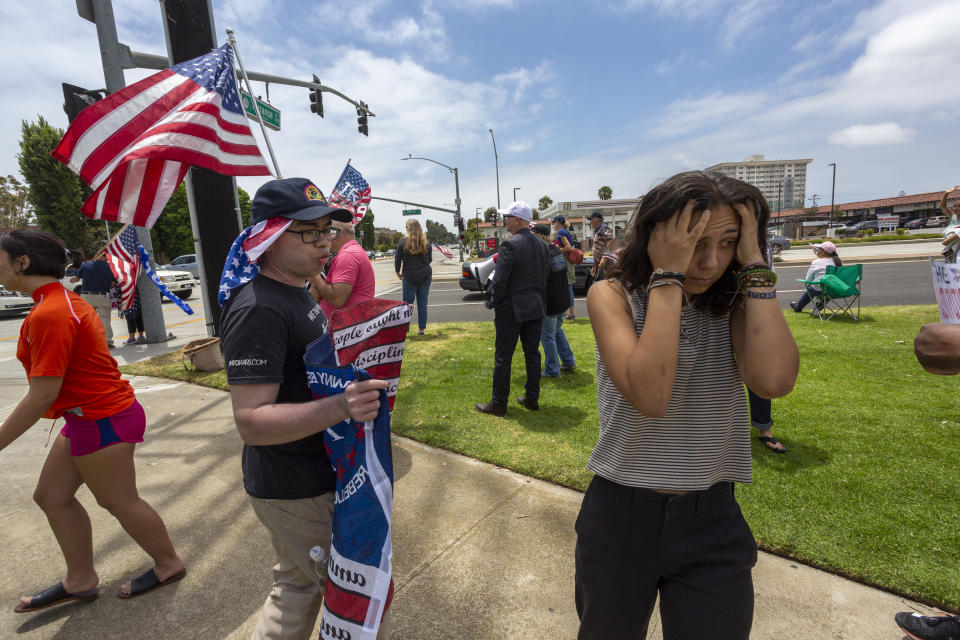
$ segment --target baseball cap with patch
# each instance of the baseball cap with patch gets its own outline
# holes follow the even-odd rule
[[[346,209],[329,206],[321,191],[311,180],[303,178],[286,178],[267,182],[258,189],[253,199],[251,211],[251,225],[256,224],[272,217],[282,217],[294,220],[312,220],[329,215],[333,221],[352,222],[352,214]]]

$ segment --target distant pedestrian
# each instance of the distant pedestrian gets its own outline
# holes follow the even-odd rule
[[[603,259],[607,252],[612,250],[609,246],[613,238],[613,232],[604,222],[603,214],[595,210],[589,217],[589,221],[593,230],[593,266],[591,269],[591,275],[596,281],[605,279],[605,271],[601,267]]]
[[[808,281],[820,280],[825,275],[827,266],[842,266],[842,261],[837,252],[836,245],[829,240],[819,244],[814,244],[813,248],[816,258],[812,261],[804,279]],[[797,302],[790,302],[790,307],[797,313],[802,312],[804,308],[810,301],[821,293],[821,289],[813,285],[806,285],[806,290]]]
[[[587,302],[596,341],[599,438],[586,466],[594,473],[577,519],[575,602],[580,621],[578,639],[644,638],[658,594],[664,640],[704,638],[747,640],[752,625],[754,596],[751,572],[758,556],[755,541],[734,497],[734,484],[752,482],[750,438],[744,383],[764,397],[781,397],[793,388],[799,365],[798,349],[775,299],[775,276],[762,258],[769,208],[757,187],[715,173],[691,172],[675,175],[646,194],[633,217],[629,243],[608,278],[590,287]]]
[[[569,298],[568,293],[566,260],[557,246],[549,244],[550,226],[539,222],[532,227],[533,233],[547,243],[550,263],[545,292],[546,316],[542,319],[540,340],[544,353],[544,363],[542,377],[555,378],[561,376],[561,370],[574,370],[576,366],[575,357],[570,346],[562,325]]]
[[[142,344],[147,342],[144,326],[144,322],[140,300],[139,292],[135,291],[133,300],[129,309],[123,310],[121,309],[119,313],[126,321],[128,332],[128,338],[124,344],[132,344],[137,343]]]
[[[106,342],[109,348],[113,348],[113,332],[111,324],[112,306],[110,300],[110,293],[115,283],[116,279],[103,253],[100,253],[91,260],[84,261],[79,267],[75,276],[71,277],[70,282],[81,282],[81,298],[96,310],[105,331]]]
[[[500,416],[506,416],[510,392],[511,366],[518,339],[521,343],[525,362],[526,378],[524,395],[517,398],[517,403],[531,411],[539,410],[541,363],[539,347],[542,320],[545,315],[544,293],[549,265],[548,247],[530,232],[532,212],[527,202],[515,201],[503,214],[505,226],[512,235],[501,243],[490,295],[495,314],[495,357],[491,401],[476,404],[475,409],[480,412]]]
[[[30,389],[0,428],[0,451],[44,417],[51,419],[64,418],[66,423],[49,450],[33,497],[45,514],[66,561],[66,578],[34,596],[21,598],[15,612],[31,612],[69,601],[90,601],[98,596],[99,579],[95,569],[90,518],[75,493],[85,483],[99,505],[107,509],[141,548],[149,554],[155,566],[121,587],[118,597],[131,598],[181,579],[186,573],[182,558],[176,553],[162,519],[137,493],[134,453],[135,444],[143,441],[146,417],[128,381],[123,379],[106,347],[102,325],[91,306],[62,286],[66,257],[63,241],[48,232],[29,229],[12,231],[0,237],[0,285],[29,293],[36,303],[21,325],[17,354],[26,371]]]
[[[567,223],[563,215],[559,214],[550,219],[554,226],[555,234],[555,240],[558,247],[565,257],[575,248],[574,243],[576,242],[574,237],[567,227]],[[575,268],[575,264],[567,259],[567,275],[569,291],[569,311],[565,319],[572,320],[576,319],[575,308],[574,284],[576,279]]]
[[[402,283],[402,300],[408,304],[412,304],[416,298],[419,335],[424,335],[427,322],[427,310],[429,291],[432,279],[432,248],[417,220],[412,218],[406,221],[406,235],[400,239],[395,254],[395,270]]]

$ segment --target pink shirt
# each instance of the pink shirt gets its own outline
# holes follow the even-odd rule
[[[328,284],[345,283],[352,284],[353,288],[349,297],[343,307],[336,307],[324,298],[320,303],[321,308],[327,318],[331,320],[334,309],[351,307],[374,297],[375,293],[375,276],[371,262],[366,253],[355,240],[350,240],[341,247],[331,264],[326,280]]]

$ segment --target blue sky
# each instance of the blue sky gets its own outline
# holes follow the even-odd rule
[[[765,0],[621,0],[617,1],[457,0],[414,2],[360,0],[350,3],[213,0],[219,44],[227,27],[234,28],[245,65],[253,70],[308,80],[315,72],[323,82],[371,105],[370,138],[357,134],[353,107],[326,94],[324,120],[310,113],[307,90],[271,85],[272,103],[283,111],[283,131],[271,136],[284,176],[309,176],[328,193],[349,156],[371,184],[374,195],[451,206],[454,181],[445,169],[423,161],[400,162],[409,153],[459,168],[464,215],[497,203],[493,148],[488,129],[494,129],[499,157],[501,206],[508,206],[515,186],[519,197],[535,203],[545,194],[557,201],[595,199],[598,186],[610,184],[616,197],[635,197],[674,173],[762,153],[768,158],[810,158],[807,196],[816,193],[829,203],[832,161],[837,163],[836,202],[938,190],[960,183],[960,3],[956,0],[780,2]],[[21,121],[41,115],[65,128],[60,81],[96,88],[103,84],[94,25],[76,16],[73,1],[39,0],[0,5],[0,48],[7,71],[6,98],[0,105],[0,174],[17,173],[16,154]],[[139,52],[166,53],[158,2],[113,0],[120,39]],[[401,227],[400,205],[374,201],[377,226]],[[242,186],[253,194],[261,179],[241,179]],[[452,227],[449,214],[424,215]],[[130,70],[128,83],[150,72]]]

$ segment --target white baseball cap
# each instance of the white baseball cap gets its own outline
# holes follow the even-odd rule
[[[502,216],[513,216],[528,221],[532,221],[532,211],[530,206],[524,201],[515,201],[506,209],[498,209],[498,213]]]

